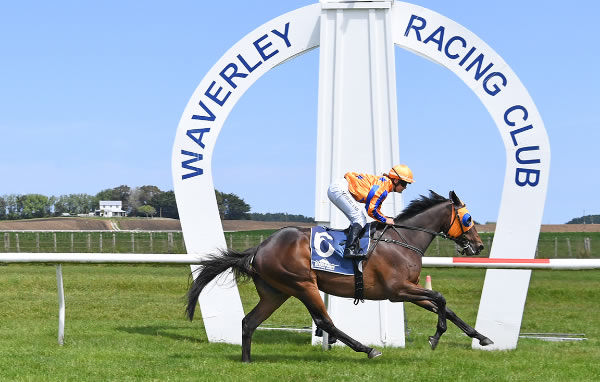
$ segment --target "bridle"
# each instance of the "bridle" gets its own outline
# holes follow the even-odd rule
[[[452,240],[456,243],[459,248],[457,250],[460,254],[464,255],[470,245],[466,236],[468,231],[473,228],[474,224],[472,220],[470,215],[466,209],[466,205],[464,203],[457,209],[452,203],[452,210],[453,210],[451,223],[447,234],[448,238]],[[465,228],[465,222],[463,221],[468,214],[469,226]],[[461,211],[464,211],[461,217]],[[459,228],[455,227],[458,226]]]
[[[469,247],[469,243],[466,238],[466,234],[474,225],[472,222],[466,230],[462,223],[462,219],[459,213],[462,210],[466,211],[466,205],[462,204],[457,210],[455,207],[453,202],[452,205],[452,218],[447,232],[439,232],[428,229],[427,228],[397,224],[390,225],[386,224],[380,235],[376,239],[375,243],[367,252],[367,257],[371,253],[380,241],[395,244],[409,249],[423,256],[424,256],[424,252],[419,248],[408,243],[406,239],[402,235],[398,229],[405,229],[425,232],[434,236],[454,241],[458,247],[457,251],[464,256]],[[394,230],[403,241],[385,238],[382,238],[386,232],[390,228]],[[460,228],[460,234],[457,234],[458,231],[457,224]],[[462,215],[465,216],[468,212],[468,211]]]

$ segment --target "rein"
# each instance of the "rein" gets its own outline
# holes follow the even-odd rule
[[[424,252],[419,248],[415,246],[411,245],[407,243],[392,239],[383,238],[383,234],[384,235],[388,228],[392,227],[400,236],[402,239],[402,235],[396,230],[397,226],[395,225],[386,225],[379,236],[374,244],[367,252],[367,258],[375,248],[380,241],[395,244],[409,249],[416,252],[422,256],[424,256]],[[397,227],[400,228],[408,228],[406,227]],[[421,228],[419,227],[412,227],[415,228]]]
[[[409,226],[400,224],[386,225],[383,229],[372,247],[367,252],[366,256],[368,257],[372,252],[380,241],[395,244],[409,249],[417,253],[423,257],[424,253],[421,249],[415,246],[408,244],[397,228],[419,231],[425,232],[434,236],[438,236],[453,241],[460,247],[462,252],[468,248],[468,244],[462,246],[457,240],[465,233],[462,229],[462,225],[458,224],[461,226],[462,234],[456,237],[451,236],[443,232],[437,232],[423,227]],[[392,239],[383,238],[383,235],[391,226],[397,234],[405,241],[403,242]],[[453,212],[450,226],[452,227],[457,217],[457,212],[453,204],[452,207]]]
[[[444,239],[452,240],[456,240],[457,238],[452,237],[449,235],[443,232],[438,232],[421,227],[411,226],[402,225],[398,224],[394,224],[389,226],[392,226],[390,227],[399,228],[421,231],[428,233],[434,236],[439,236],[443,238]]]

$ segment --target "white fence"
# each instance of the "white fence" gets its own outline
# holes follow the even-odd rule
[[[0,232],[0,252],[33,253],[77,253],[81,252],[94,253],[186,253],[185,245],[181,231],[127,231],[123,230],[115,231],[102,231],[98,230],[80,231],[69,230],[35,231],[7,230]]]
[[[53,264],[66,263],[90,263],[105,264],[109,263],[134,264],[194,264],[198,262],[200,257],[187,254],[120,254],[98,253],[0,253],[0,263],[49,263]],[[435,267],[450,268],[454,267],[471,268],[506,269],[544,269],[567,270],[592,269],[600,269],[600,259],[529,259],[493,258],[453,257],[423,257],[423,267]]]
[[[461,257],[423,257],[423,267],[451,267],[474,268],[503,269],[544,269],[567,270],[600,269],[600,259],[522,259],[500,258],[483,258]]]
[[[88,263],[105,264],[109,263],[124,264],[198,264],[199,258],[189,255],[141,254],[76,253],[0,253],[0,263],[46,263],[57,264],[57,282],[59,305],[59,317],[58,342],[61,346],[64,342],[65,308],[62,272],[62,263]],[[502,269],[544,269],[567,270],[600,269],[600,259],[501,259],[458,257],[423,257],[423,267],[456,267]]]

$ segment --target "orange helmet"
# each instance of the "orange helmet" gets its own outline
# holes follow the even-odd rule
[[[408,183],[414,183],[413,174],[411,170],[408,166],[402,164],[394,166],[390,171],[389,170],[388,176],[393,179],[401,179],[407,182]]]

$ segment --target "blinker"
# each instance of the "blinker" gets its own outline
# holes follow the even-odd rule
[[[466,207],[462,207],[457,209],[453,206],[453,214],[452,218],[451,225],[448,231],[448,235],[453,238],[457,238],[465,233],[471,229],[474,225],[473,221],[469,212]]]
[[[461,224],[466,230],[468,230],[474,225],[473,222],[472,218],[466,207],[461,207],[457,212],[459,216]]]
[[[468,227],[470,226],[472,222],[472,218],[471,218],[470,214],[465,214],[462,219],[462,225],[466,227]]]

